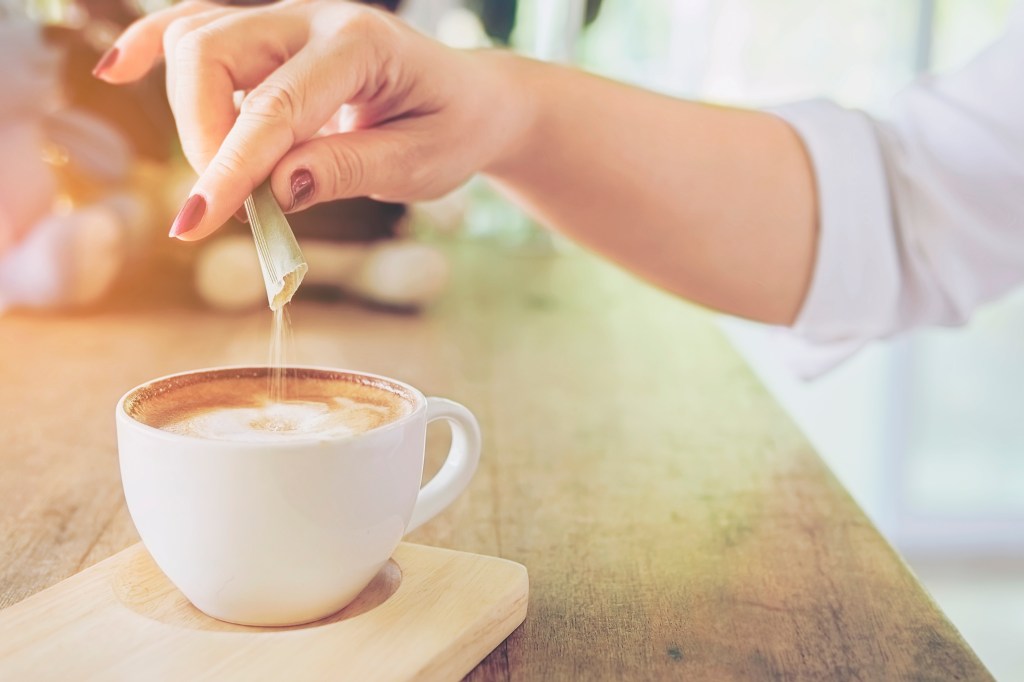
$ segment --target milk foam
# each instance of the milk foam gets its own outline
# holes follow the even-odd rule
[[[366,403],[343,397],[335,397],[326,402],[308,401],[269,402],[261,406],[251,407],[216,407],[192,414],[177,421],[162,425],[162,429],[171,432],[208,439],[253,442],[274,442],[299,438],[331,438],[342,437],[369,430],[387,422],[392,414],[387,407]]]

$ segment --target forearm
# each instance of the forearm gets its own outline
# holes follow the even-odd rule
[[[110,82],[128,82],[145,74],[163,53],[176,95],[172,104],[184,151],[200,175],[171,227],[170,235],[189,241],[205,238],[226,221],[267,175],[278,202],[294,211],[327,200],[362,196],[403,203],[442,196],[481,169],[543,221],[660,286],[698,302],[736,314],[777,323],[793,322],[808,287],[815,245],[814,183],[802,144],[786,124],[769,115],[688,103],[501,52],[466,53],[441,46],[385,13],[352,4],[313,0],[254,9],[227,8],[212,2],[180,3],[134,23],[97,67],[97,74]],[[237,90],[249,90],[239,110],[234,104]],[[317,135],[327,126],[337,133]]]
[[[670,98],[574,71],[501,55],[490,56],[521,95],[527,124],[506,153],[487,169],[487,174],[540,220],[661,287],[702,304],[737,315],[784,325],[794,321],[808,287],[814,261],[816,230],[815,190],[812,171],[800,140],[788,125],[770,114],[709,106]]]

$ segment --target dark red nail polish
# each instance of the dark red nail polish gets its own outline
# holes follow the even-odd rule
[[[292,201],[289,211],[294,209],[304,203],[311,198],[314,192],[315,188],[314,178],[308,169],[301,168],[293,172],[290,183],[291,187]]]
[[[178,237],[194,229],[201,222],[206,210],[206,201],[204,197],[198,194],[193,194],[187,200],[179,212],[172,224],[169,234],[170,237]]]
[[[106,51],[99,60],[91,73],[95,77],[99,77],[117,61],[119,54],[119,49],[117,46],[113,46]]]

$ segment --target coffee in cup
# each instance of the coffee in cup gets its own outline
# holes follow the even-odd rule
[[[287,392],[278,400],[272,400],[267,373],[260,367],[249,372],[207,375],[186,374],[159,385],[158,390],[142,391],[135,394],[126,406],[130,415],[140,422],[168,432],[200,438],[235,441],[275,441],[300,438],[328,438],[358,434],[386,425],[411,413],[415,406],[415,397],[404,392],[398,386],[352,374],[287,369],[283,382]]]
[[[386,563],[403,536],[450,505],[470,482],[480,455],[480,434],[476,420],[465,407],[445,399],[429,397],[403,382],[366,373],[320,368],[288,368],[284,400],[268,401],[268,367],[236,367],[193,371],[152,380],[128,392],[117,405],[116,416],[120,467],[127,506],[140,536],[158,566],[197,608],[215,618],[245,625],[293,625],[325,618],[350,603]],[[446,460],[436,475],[421,489],[427,422],[443,418],[452,428],[452,443]]]

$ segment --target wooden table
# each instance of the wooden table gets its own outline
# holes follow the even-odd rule
[[[718,331],[709,315],[652,289],[584,254],[536,254],[478,245],[454,248],[455,283],[447,298],[426,315],[401,315],[340,304],[300,302],[293,307],[294,361],[362,369],[390,375],[471,406],[481,421],[486,442],[481,467],[468,492],[447,512],[408,538],[412,541],[505,557],[527,565],[532,582],[527,622],[468,676],[470,680],[725,679],[990,680],[979,660]],[[264,362],[271,314],[221,315],[182,305],[164,305],[86,315],[0,317],[0,608],[14,603],[138,541],[119,488],[112,409],[120,393],[143,380],[174,371],[221,364]],[[446,438],[441,426],[429,437],[434,469]]]

